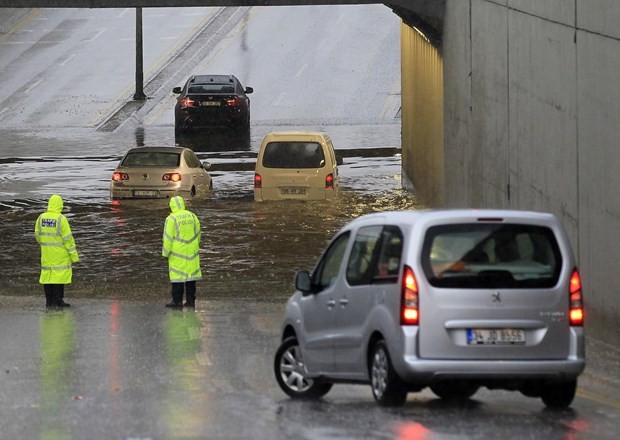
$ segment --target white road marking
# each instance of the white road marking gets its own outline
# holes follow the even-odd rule
[[[276,106],[277,106],[283,101],[287,94],[286,92],[282,92],[279,96],[277,100],[275,101],[273,105]]]
[[[30,92],[42,83],[42,80],[38,80],[29,86],[24,92],[26,94],[30,93]]]
[[[61,66],[66,66],[67,63],[77,55],[74,53],[73,53],[70,55],[64,60],[60,63],[58,64]]]
[[[97,31],[97,32],[93,37],[83,40],[83,41],[87,42],[91,42],[95,40],[97,38],[104,32],[107,30],[104,28]]]
[[[127,14],[130,10],[133,10],[133,8],[126,8],[115,17],[120,18]]]
[[[295,76],[296,77],[300,77],[303,71],[308,67],[308,63],[304,63],[301,67],[297,72]]]

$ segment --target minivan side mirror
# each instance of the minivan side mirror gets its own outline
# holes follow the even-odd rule
[[[176,94],[180,94],[182,89],[181,87],[174,87],[172,91]]]
[[[249,94],[253,93],[254,89],[251,87],[246,87],[245,89],[245,93],[248,94]]]
[[[202,167],[206,170],[210,169],[211,167],[211,166],[210,162],[206,161],[203,161],[202,163]]]
[[[312,293],[312,285],[310,276],[309,271],[305,270],[300,270],[296,273],[295,280],[295,288],[300,291],[304,294]]]

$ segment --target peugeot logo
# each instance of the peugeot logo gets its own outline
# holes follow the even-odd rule
[[[148,177],[148,173],[147,175],[146,173],[142,175],[143,180],[147,180],[149,176]]]
[[[501,302],[500,292],[499,291],[492,293],[492,298],[493,302]]]

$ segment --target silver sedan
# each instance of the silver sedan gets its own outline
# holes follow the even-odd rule
[[[128,151],[113,172],[110,185],[110,195],[112,199],[134,199],[167,198],[179,195],[186,197],[204,197],[210,194],[212,187],[212,179],[207,170],[211,165],[207,162],[201,162],[191,149],[180,147],[137,147]]]

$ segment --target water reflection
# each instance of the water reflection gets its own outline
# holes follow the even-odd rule
[[[404,422],[406,423],[399,424],[396,429],[395,440],[425,440],[433,437],[432,431],[431,431],[421,424],[416,422]]]
[[[72,381],[71,374],[73,366],[75,343],[75,322],[71,311],[49,311],[41,315],[40,322],[40,360],[41,416],[43,420],[40,436],[41,440],[72,439],[70,427],[60,421],[63,408],[70,399],[70,385]]]
[[[206,351],[201,336],[203,329],[203,322],[199,314],[194,311],[173,311],[166,315],[164,323],[165,345],[165,350],[168,363],[167,372],[169,378],[163,415],[167,422],[168,438],[192,438],[203,433],[203,428],[211,426],[214,421],[210,419],[215,405],[211,404],[212,396],[196,386],[207,376],[206,362],[200,362],[199,359],[204,359]]]
[[[175,141],[177,145],[189,148],[196,152],[210,152],[233,151],[249,151],[251,148],[251,141],[250,130],[232,129],[215,129],[207,132],[190,133],[186,133],[177,137]]]

